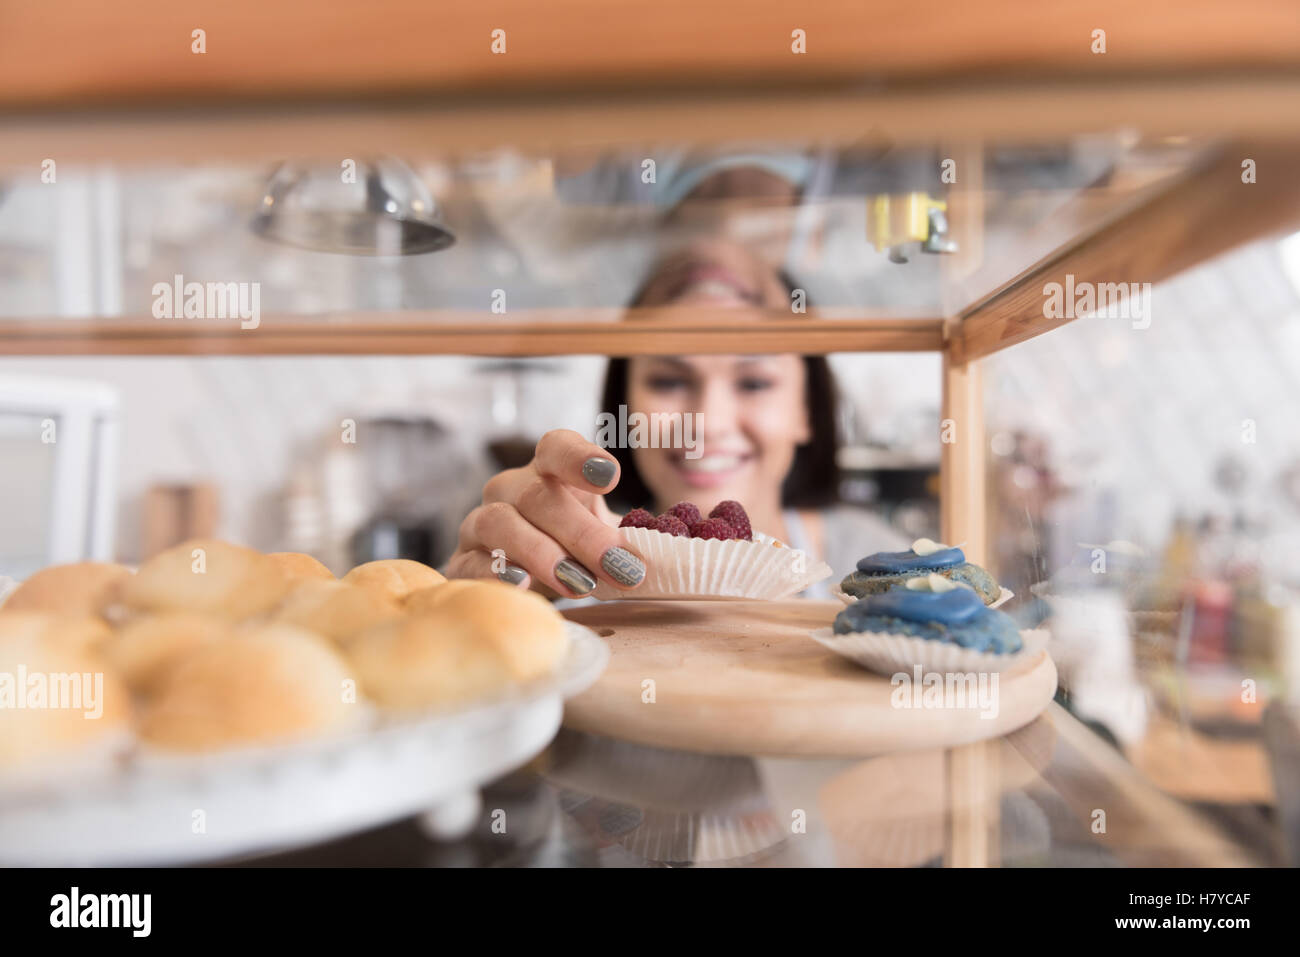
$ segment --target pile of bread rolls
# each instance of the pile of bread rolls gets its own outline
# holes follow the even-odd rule
[[[219,541],[189,541],[155,556],[134,572],[114,564],[82,563],[46,568],[18,587],[0,607],[0,673],[102,673],[102,710],[95,720],[69,709],[0,707],[0,769],[94,748],[95,744],[130,731],[148,747],[189,753],[272,743],[353,728],[373,709],[406,713],[440,709],[489,698],[553,672],[568,646],[563,620],[543,597],[492,581],[446,580],[433,568],[408,560],[375,561],[355,567],[340,580],[311,556],[294,553],[267,554]]]

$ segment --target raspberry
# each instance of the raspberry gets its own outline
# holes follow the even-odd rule
[[[710,518],[722,519],[733,527],[737,539],[752,540],[752,527],[746,512],[739,502],[732,500],[726,500],[719,503],[709,514]]]
[[[687,537],[691,533],[687,524],[675,515],[666,513],[655,520],[653,527],[657,530],[671,535]]]
[[[623,517],[619,524],[620,528],[628,527],[643,528],[656,528],[656,519],[650,512],[644,509],[638,508],[631,511]]]
[[[700,521],[702,517],[698,507],[692,503],[688,502],[680,502],[669,509],[665,514],[671,514],[676,516],[682,520],[687,526],[692,526]]]
[[[720,518],[710,518],[699,521],[690,527],[690,533],[692,537],[700,539],[727,540],[737,537],[735,531],[730,524]]]

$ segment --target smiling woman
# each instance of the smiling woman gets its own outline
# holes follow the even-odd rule
[[[838,481],[835,453],[836,397],[831,373],[824,357],[788,355],[755,356],[653,356],[610,360],[601,407],[607,413],[623,405],[642,414],[696,414],[697,448],[611,448],[625,473],[608,500],[617,509],[656,505],[660,510],[688,497],[710,507],[726,498],[744,502],[760,528],[781,529],[781,508],[820,508],[834,502]],[[661,262],[631,305],[638,306],[698,306],[734,308],[738,314],[752,313],[755,322],[790,306],[795,285],[740,245],[715,241],[691,244]]]
[[[837,505],[835,385],[825,357],[793,355],[697,355],[612,358],[608,369],[595,444],[573,432],[547,432],[529,466],[497,474],[485,487],[483,504],[463,522],[459,547],[447,569],[452,576],[475,577],[493,573],[567,597],[582,597],[605,580],[626,592],[644,578],[644,562],[621,546],[617,514],[642,507],[661,513],[686,500],[707,514],[723,501],[741,502],[754,527],[835,568],[848,567],[862,554],[907,544],[884,523],[864,511]],[[631,305],[729,309],[757,324],[790,310],[795,285],[742,245],[715,240],[693,243],[664,259],[652,272]],[[806,597],[830,597],[823,582],[807,590]],[[495,550],[503,551],[511,568],[492,567]]]
[[[628,409],[652,416],[696,414],[698,447],[692,449],[640,446],[609,448],[623,471],[619,484],[606,498],[620,512],[639,506],[661,511],[687,498],[706,512],[725,499],[743,502],[756,528],[763,529],[832,564],[845,561],[867,541],[895,541],[893,530],[862,511],[836,506],[840,476],[836,462],[837,397],[833,376],[824,356],[779,355],[645,356],[610,360],[601,410]],[[666,258],[653,272],[632,305],[725,307],[751,313],[756,324],[777,311],[789,310],[798,288],[787,276],[771,268],[742,245],[711,241],[692,244]]]

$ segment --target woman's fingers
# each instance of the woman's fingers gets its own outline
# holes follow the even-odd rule
[[[600,578],[622,589],[633,588],[645,578],[645,562],[624,547],[612,515],[601,496],[617,484],[620,469],[613,457],[574,431],[556,430],[546,433],[538,443],[533,461],[527,467],[505,471],[491,478],[483,488],[483,505],[469,514],[462,526],[458,551],[448,568],[455,575],[478,577],[483,573],[482,555],[506,556],[504,560],[529,574],[534,584],[562,595],[582,596],[591,592]]]
[[[618,528],[601,520],[571,494],[565,485],[552,478],[540,477],[519,490],[515,506],[522,518],[557,542],[583,566],[620,588],[631,588],[640,584],[646,574],[644,562],[625,547]]]
[[[505,470],[494,475],[486,482],[483,489],[482,500],[484,505],[500,502],[512,503],[516,496],[517,490],[536,477],[536,472],[530,467]]]
[[[526,569],[516,564],[508,562],[503,555],[493,555],[486,551],[475,549],[464,551],[457,551],[448,563],[447,570],[449,578],[463,579],[467,578],[482,579],[493,579],[527,589],[532,584],[532,578]]]
[[[576,432],[569,430],[553,430],[543,435],[536,448],[533,466],[538,473],[551,477],[579,491],[600,494],[610,491],[617,483],[619,476],[619,465],[610,454]]]
[[[544,435],[537,446],[534,460],[526,467],[502,471],[491,477],[483,487],[483,504],[498,502],[516,503],[523,489],[535,482],[540,476],[554,479],[562,483],[589,509],[610,524],[615,518],[601,496],[616,486],[620,474],[618,463],[610,456],[575,432],[564,430],[555,430]]]
[[[561,587],[554,573],[555,567],[567,557],[559,544],[523,519],[513,505],[505,502],[495,502],[478,507],[470,512],[461,526],[457,553],[478,551],[493,557],[503,558],[508,563],[524,568],[538,583],[556,590],[563,594],[585,594],[594,588],[594,582],[584,591],[570,591]]]
[[[481,550],[490,554],[499,549],[509,563],[525,568],[537,583],[566,595],[583,596],[591,592],[600,577],[620,588],[633,588],[644,579],[645,567],[641,559],[622,547],[619,531],[596,518],[555,480],[538,478],[520,491],[516,504],[496,502],[474,509],[462,524],[458,551]]]

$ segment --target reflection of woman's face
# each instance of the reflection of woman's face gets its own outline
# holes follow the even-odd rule
[[[707,511],[720,501],[732,498],[760,511],[780,508],[780,487],[793,462],[796,447],[811,438],[805,399],[805,366],[799,355],[636,357],[629,362],[628,404],[630,413],[700,413],[696,448],[637,448],[633,452],[636,468],[662,509],[685,499]],[[644,291],[640,305],[694,305],[754,311],[755,321],[762,321],[761,309],[788,308],[788,292],[777,276],[742,248],[728,244],[714,243],[693,246],[664,263]]]
[[[672,304],[711,307],[765,309],[788,309],[790,304],[789,292],[775,271],[742,246],[724,241],[705,241],[691,244],[662,261],[643,290],[638,304],[645,306]]]

